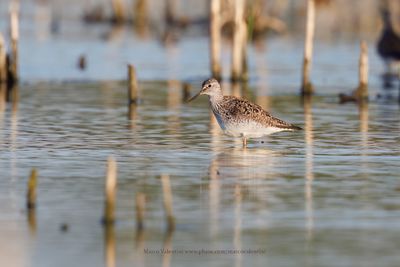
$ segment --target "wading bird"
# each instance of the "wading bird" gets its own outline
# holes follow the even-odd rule
[[[243,142],[243,147],[247,147],[247,138],[258,138],[278,132],[287,131],[301,130],[302,128],[286,122],[274,117],[260,106],[245,99],[232,96],[224,96],[219,82],[216,79],[212,78],[203,82],[201,91],[190,99],[188,102],[192,101],[200,95],[208,95],[211,109],[224,133],[231,136],[237,137],[241,137]]]

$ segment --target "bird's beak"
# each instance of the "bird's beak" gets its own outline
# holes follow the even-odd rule
[[[200,95],[201,95],[201,92],[203,91],[201,91],[192,97],[187,101],[188,103],[194,100]]]

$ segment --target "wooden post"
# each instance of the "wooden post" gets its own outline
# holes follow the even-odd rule
[[[136,196],[136,216],[137,226],[137,230],[140,231],[144,229],[144,221],[145,203],[145,195],[142,193],[138,193]]]
[[[7,90],[7,74],[6,55],[5,44],[4,39],[2,34],[0,32],[0,112],[2,111],[5,106]]]
[[[165,18],[167,25],[169,25],[173,24],[176,20],[176,13],[175,15],[176,8],[176,4],[177,6],[176,0],[166,0],[165,5]]]
[[[0,83],[4,83],[7,81],[7,77],[6,60],[6,52],[4,39],[2,34],[0,32]]]
[[[356,92],[356,97],[358,101],[363,101],[368,99],[368,50],[367,45],[365,41],[360,42],[360,48],[359,69],[359,85]]]
[[[31,172],[30,177],[28,181],[27,195],[27,199],[26,206],[28,210],[34,210],[36,207],[36,195],[37,177],[37,173],[36,169],[32,169]]]
[[[235,4],[234,29],[232,53],[232,58],[231,81],[239,81],[241,77],[242,71],[243,59],[242,61],[243,53],[243,28],[244,24],[243,20],[244,12],[245,0],[235,0]]]
[[[211,70],[212,76],[218,80],[221,80],[221,22],[221,0],[211,0],[210,7],[210,42],[211,66]]]
[[[244,81],[248,81],[249,77],[248,70],[248,66],[247,47],[248,33],[248,29],[246,24],[244,20],[241,21],[243,21],[242,32],[243,30],[242,36],[243,40],[242,41],[242,67],[241,80]]]
[[[166,215],[167,225],[168,232],[169,231],[173,231],[175,227],[175,220],[173,216],[173,211],[172,194],[171,189],[169,176],[167,175],[162,175],[161,178],[163,191],[164,207]]]
[[[314,34],[315,24],[315,0],[307,0],[307,12],[306,29],[306,33],[304,49],[303,71],[302,76],[302,80],[301,95],[311,95],[314,90],[312,84],[310,80],[310,72],[312,59],[313,45]]]
[[[148,5],[147,0],[135,0],[134,7],[134,12],[133,10],[134,16],[134,23],[138,26],[144,26],[147,24],[148,18],[148,14],[147,9],[148,11]]]
[[[110,0],[112,1],[113,15],[113,19],[112,17],[113,22],[118,23],[122,23],[124,20],[125,19],[124,10],[123,2],[120,0]]]
[[[78,59],[78,61],[77,65],[80,70],[85,70],[87,66],[87,62],[86,57],[84,54],[81,54]]]
[[[18,80],[18,46],[19,32],[18,13],[18,9],[17,7],[13,7],[10,12],[10,19],[11,49],[11,66],[12,80],[16,83]]]
[[[138,87],[136,74],[134,66],[130,64],[128,64],[128,92],[129,104],[137,104],[139,99],[138,98]]]
[[[107,168],[107,172],[105,184],[105,200],[104,211],[103,224],[108,225],[113,225],[115,221],[115,197],[116,193],[117,173],[117,167],[116,162],[113,157],[109,157],[108,159]]]

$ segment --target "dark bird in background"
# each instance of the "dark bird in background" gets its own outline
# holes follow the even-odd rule
[[[393,27],[391,19],[391,15],[388,9],[384,8],[381,12],[383,23],[383,27],[381,35],[377,43],[377,52],[385,62],[386,68],[385,74],[383,75],[384,87],[388,88],[392,86],[392,80],[398,76],[398,73],[393,73],[392,67],[400,62],[400,37],[395,31]]]

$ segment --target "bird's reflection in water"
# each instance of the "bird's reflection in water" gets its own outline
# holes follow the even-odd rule
[[[248,179],[267,178],[268,173],[270,173],[274,167],[274,163],[277,157],[283,156],[281,153],[263,148],[256,148],[244,149],[239,145],[232,148],[226,148],[215,156],[212,161],[210,167],[217,171],[219,178],[239,178]],[[216,170],[216,165],[219,168]]]
[[[225,148],[221,145],[213,148],[216,153],[210,164],[209,171],[209,194],[210,226],[210,235],[217,240],[219,232],[224,230],[227,226],[219,226],[223,212],[226,208],[233,209],[233,238],[232,243],[234,250],[239,250],[243,249],[242,242],[243,228],[243,224],[246,220],[246,214],[248,211],[244,209],[244,206],[249,204],[258,211],[268,209],[268,204],[270,197],[271,189],[267,181],[277,173],[276,163],[283,154],[263,148],[256,148],[242,149],[240,145],[232,148]],[[234,266],[243,266],[243,255],[239,253],[233,258]],[[268,222],[262,219],[265,228]],[[230,199],[228,208],[226,199]],[[255,213],[255,210],[250,211]]]
[[[218,230],[218,219],[220,208],[221,191],[224,191],[234,185],[238,185],[242,186],[242,195],[244,191],[247,200],[255,201],[263,207],[266,202],[269,194],[267,192],[272,189],[266,185],[266,179],[276,177],[277,171],[275,168],[277,160],[281,155],[279,153],[265,149],[243,149],[239,146],[235,148],[227,148],[215,156],[211,162],[209,168],[210,180],[209,184],[210,194],[210,218],[211,234],[215,234]]]

